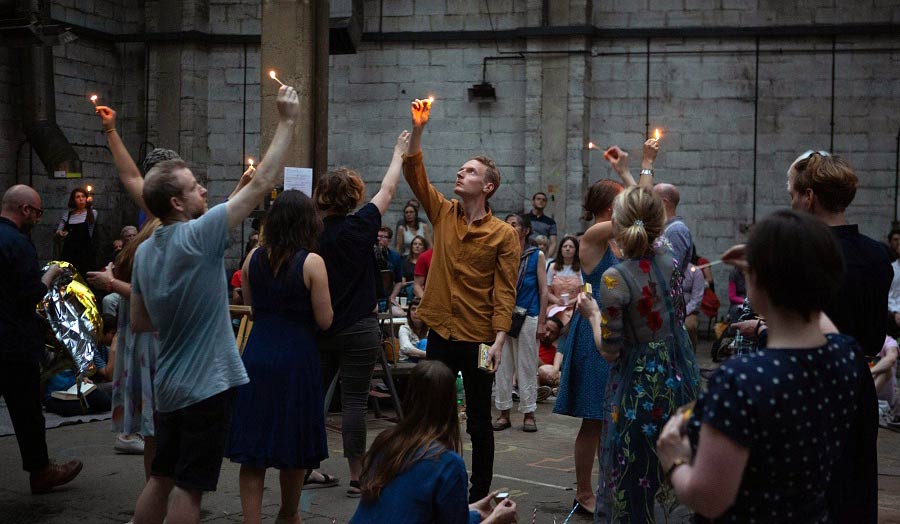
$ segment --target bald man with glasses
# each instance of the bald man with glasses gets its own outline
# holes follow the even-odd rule
[[[58,466],[49,460],[45,436],[45,423],[42,411],[40,387],[40,361],[43,345],[43,337],[40,320],[35,311],[36,306],[60,271],[59,265],[54,265],[42,275],[39,268],[36,250],[27,236],[43,214],[40,197],[34,189],[24,185],[14,185],[3,194],[0,212],[0,274],[4,275],[0,289],[0,365],[5,372],[5,378],[0,383],[0,395],[5,399],[13,424],[23,463],[23,469],[30,472],[30,486],[33,494],[44,493],[75,478],[83,468],[80,460],[74,460]]]

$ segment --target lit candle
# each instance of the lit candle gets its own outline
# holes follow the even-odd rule
[[[718,260],[697,266],[695,267],[698,269],[703,269],[719,264],[720,264],[724,261],[720,260],[722,259]]]
[[[254,168],[254,162],[253,158],[248,158],[249,169],[250,168]]]
[[[595,144],[593,142],[589,142],[588,145],[588,149],[592,150],[596,148]]]
[[[427,107],[431,108],[430,107],[433,103],[435,99],[434,96],[430,96],[426,99],[427,105]]]
[[[97,102],[98,96],[95,94],[90,97],[90,100],[96,108],[97,106]]]
[[[275,70],[270,70],[269,73],[270,78],[274,80],[280,84],[282,86],[286,85],[277,78]]]
[[[659,128],[656,128],[654,132],[654,136],[655,140],[659,140],[661,136],[661,133]]]
[[[93,191],[93,186],[91,185],[87,185],[86,187],[86,191],[89,193]]]

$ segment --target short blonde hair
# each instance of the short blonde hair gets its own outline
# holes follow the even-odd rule
[[[634,186],[625,190],[617,196],[613,204],[613,210],[612,219],[615,239],[624,255],[629,258],[641,257],[650,251],[655,240],[662,234],[665,221],[665,210],[662,200],[651,190],[638,186]]]
[[[494,186],[493,190],[486,196],[486,199],[490,199],[500,186],[501,180],[501,176],[500,171],[495,162],[491,158],[484,155],[478,155],[471,158],[471,160],[476,160],[485,166],[484,177],[484,181],[487,183],[492,183]]]
[[[801,155],[802,160],[795,160],[788,171],[788,190],[792,189],[797,192],[802,192],[808,189],[812,189],[818,202],[828,211],[832,213],[842,212],[848,207],[855,197],[858,182],[858,178],[850,164],[840,157],[818,152],[814,152],[807,155]]]

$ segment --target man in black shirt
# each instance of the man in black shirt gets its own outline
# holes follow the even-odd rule
[[[823,151],[810,151],[797,158],[788,170],[788,186],[792,209],[807,211],[831,227],[841,245],[845,264],[844,280],[836,293],[834,303],[824,311],[843,334],[851,335],[858,341],[863,354],[858,358],[861,376],[857,418],[841,458],[832,473],[826,498],[832,522],[877,523],[877,463],[876,447],[878,423],[876,395],[865,358],[877,355],[883,345],[886,329],[887,298],[893,275],[887,250],[884,245],[859,233],[857,225],[847,225],[844,213],[855,196],[858,179],[848,162]]]
[[[16,184],[4,193],[0,213],[0,275],[4,276],[0,286],[0,366],[6,374],[0,384],[0,396],[4,397],[13,423],[23,462],[23,469],[30,472],[31,493],[44,493],[75,478],[82,469],[82,461],[74,460],[62,465],[57,465],[49,461],[45,437],[45,426],[41,402],[39,361],[43,344],[43,336],[39,319],[35,312],[35,307],[61,269],[55,264],[42,276],[40,272],[35,249],[27,235],[43,213],[40,197],[31,187]]]
[[[533,230],[532,237],[540,235],[545,235],[548,239],[547,255],[551,257],[555,255],[557,244],[557,225],[554,219],[544,214],[544,210],[548,202],[548,198],[546,194],[542,192],[538,192],[533,195],[532,200],[533,210],[529,214]]]

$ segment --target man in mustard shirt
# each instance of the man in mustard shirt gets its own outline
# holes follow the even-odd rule
[[[447,200],[428,180],[422,159],[421,138],[430,113],[431,100],[415,100],[412,104],[413,129],[408,154],[404,156],[403,172],[416,197],[420,202],[434,228],[434,253],[422,301],[417,313],[429,327],[427,358],[442,361],[455,373],[462,372],[466,395],[467,431],[472,440],[472,470],[469,502],[480,500],[488,494],[493,473],[494,439],[491,421],[491,393],[493,378],[490,373],[478,369],[478,346],[483,343],[490,346],[489,356],[495,370],[498,366],[516,299],[516,280],[521,249],[515,229],[492,215],[487,202],[500,186],[500,173],[492,159],[476,155],[458,169],[454,192],[460,199]]]

